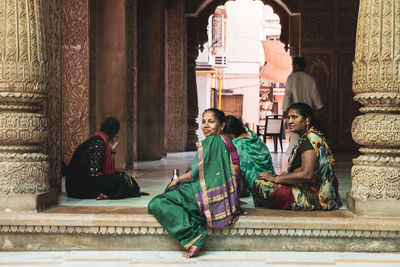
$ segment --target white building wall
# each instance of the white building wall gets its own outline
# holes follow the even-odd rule
[[[197,119],[197,122],[199,126],[197,133],[199,140],[205,139],[204,138],[204,136],[200,128],[202,118],[202,114],[204,110],[210,107],[211,92],[212,82],[212,78],[211,74],[207,73],[201,73],[196,75],[196,81],[198,93],[198,101],[199,115]]]
[[[263,30],[262,24],[263,20],[263,3],[260,1],[246,0],[238,0],[234,1],[230,1],[225,4],[227,13],[226,34],[226,55],[228,59],[228,66],[224,71],[223,89],[230,89],[236,94],[244,94],[242,119],[244,123],[248,123],[251,129],[255,129],[255,125],[258,123],[259,101],[259,75],[260,67],[264,62],[264,57],[261,42],[261,38]]]
[[[243,111],[242,118],[243,122],[249,124],[250,128],[254,130],[259,118],[259,88],[260,82],[259,78],[260,68],[264,63],[264,55],[261,40],[265,40],[266,35],[280,35],[279,17],[273,13],[272,7],[264,6],[263,2],[259,0],[237,0],[226,2],[225,7],[227,15],[225,33],[224,39],[225,49],[218,47],[212,47],[212,21],[211,17],[209,18],[208,33],[209,38],[208,43],[204,45],[204,51],[199,53],[198,64],[204,64],[207,59],[208,54],[208,64],[212,64],[212,58],[211,51],[216,51],[218,56],[227,56],[228,62],[227,67],[217,68],[222,77],[222,88],[231,90],[233,94],[243,94]],[[209,108],[211,82],[210,74],[207,83],[203,74],[197,75],[197,80],[199,103],[199,115],[198,122],[201,122],[201,115],[205,108]],[[204,137],[199,129],[198,135],[201,140]]]

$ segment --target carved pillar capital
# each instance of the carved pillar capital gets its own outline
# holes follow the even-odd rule
[[[398,1],[382,0],[366,0],[360,2],[358,21],[355,58],[353,62],[353,82],[354,100],[359,102],[364,106],[359,109],[364,114],[356,117],[352,125],[352,135],[354,140],[364,147],[359,150],[364,154],[353,160],[354,164],[352,171],[352,188],[349,196],[355,204],[349,205],[357,212],[357,200],[400,200],[400,112],[400,60],[398,56],[400,52],[400,6]],[[376,207],[376,213],[389,215],[391,210],[381,211]],[[374,213],[370,208],[369,212]]]
[[[46,75],[47,65],[45,45],[44,41],[43,8],[41,1],[28,1],[16,0],[13,5],[5,4],[6,0],[1,0],[0,5],[0,10],[2,25],[0,29],[0,45],[2,52],[0,59],[0,170],[0,197],[7,195],[21,195],[31,193],[41,193],[50,189],[48,174],[49,165],[47,155],[43,154],[43,145],[47,132],[47,121],[42,111],[41,105],[46,96],[47,79]]]

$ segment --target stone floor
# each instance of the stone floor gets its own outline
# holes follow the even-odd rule
[[[86,266],[176,266],[183,264],[201,266],[244,266],[323,266],[327,265],[348,266],[400,266],[400,254],[396,253],[400,251],[400,223],[398,218],[379,218],[357,217],[344,206],[339,210],[327,212],[315,211],[296,212],[262,209],[254,209],[251,198],[241,199],[247,202],[244,207],[248,214],[240,219],[233,228],[226,231],[212,231],[201,255],[195,259],[186,260],[181,258],[181,247],[165,233],[153,216],[146,214],[147,204],[153,196],[162,192],[170,180],[173,168],[179,168],[182,173],[187,169],[194,155],[194,151],[181,153],[169,153],[163,160],[156,161],[136,162],[133,170],[128,171],[137,176],[137,180],[143,191],[149,193],[149,196],[119,200],[84,200],[68,198],[62,193],[57,207],[35,214],[0,214],[0,266],[50,266],[55,265]],[[339,180],[340,193],[344,202],[351,187],[350,174],[352,155],[335,155],[337,163],[335,171]],[[275,169],[278,174],[286,168],[287,154],[279,152],[272,152]],[[267,144],[272,151],[272,139]],[[299,251],[319,251],[308,253]],[[321,252],[323,251],[343,251],[341,252]],[[353,253],[367,251],[371,253]],[[385,253],[372,253],[380,251]]]
[[[147,206],[148,202],[156,195],[162,193],[172,176],[172,172],[174,168],[178,168],[181,174],[189,167],[196,152],[183,152],[181,153],[169,153],[166,157],[161,160],[155,161],[149,161],[135,162],[134,166],[134,170],[127,171],[136,176],[142,191],[149,193],[149,196],[143,196],[140,198],[132,198],[117,200],[87,200],[75,199],[66,197],[65,190],[61,195],[59,201],[59,205],[64,206]],[[350,175],[351,159],[350,155],[338,155],[335,171],[339,181],[339,192],[342,198],[344,204],[341,209],[346,209],[346,194],[350,191],[351,185]],[[267,144],[272,157],[275,170],[278,174],[285,170],[287,165],[288,153],[274,152],[272,139],[268,139]],[[254,208],[253,202],[251,197],[241,199],[247,203],[243,208]],[[283,150],[286,151],[288,143],[283,140]]]

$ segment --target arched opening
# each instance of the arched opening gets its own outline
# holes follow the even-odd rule
[[[291,69],[290,56],[288,52],[288,46],[280,41],[281,33],[281,23],[278,15],[274,13],[273,8],[260,1],[228,1],[222,6],[218,6],[209,18],[207,27],[208,41],[201,45],[196,63],[197,85],[199,113],[208,108],[213,107],[221,109],[228,115],[234,115],[244,122],[250,130],[256,131],[256,125],[264,124],[266,115],[275,114],[282,114],[281,108],[283,100],[284,84]],[[203,139],[202,132],[198,130],[199,139]],[[201,119],[201,113],[197,120],[198,124]]]

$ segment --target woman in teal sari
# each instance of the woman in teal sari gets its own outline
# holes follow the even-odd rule
[[[267,146],[257,135],[257,134],[245,127],[239,119],[229,114],[226,118],[226,125],[223,132],[225,134],[231,135],[232,141],[236,148],[240,159],[240,168],[244,175],[245,179],[246,179],[251,190],[255,181],[261,172],[267,172],[275,174],[275,172],[271,156]]]
[[[191,170],[170,183],[164,193],[153,198],[148,205],[148,212],[156,217],[159,222],[173,238],[177,239],[186,250],[183,257],[192,257],[198,254],[207,237],[206,227],[216,229],[232,226],[236,221],[241,213],[237,191],[235,172],[229,150],[227,145],[228,139],[219,135],[225,125],[225,117],[222,111],[214,109],[204,111],[201,127],[206,138],[197,144],[197,153],[191,165]]]
[[[264,207],[277,209],[296,210],[330,210],[340,208],[341,204],[340,198],[338,192],[338,182],[333,169],[334,159],[330,149],[327,143],[322,125],[318,121],[314,119],[314,113],[311,107],[304,103],[294,103],[288,110],[288,124],[291,131],[299,134],[301,136],[292,151],[288,161],[287,171],[279,175],[275,175],[271,173],[267,172],[260,173],[259,177],[255,182],[253,188],[253,196],[255,207]]]

